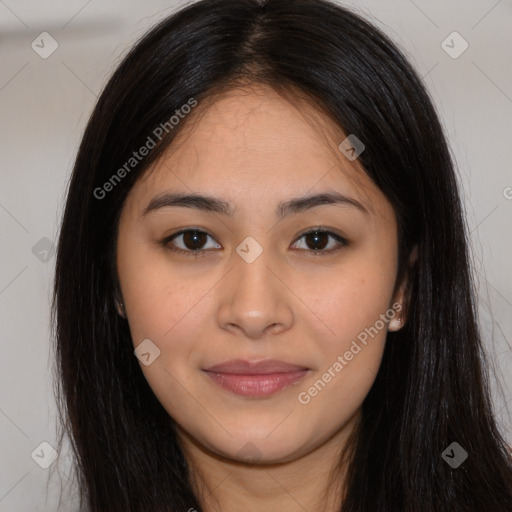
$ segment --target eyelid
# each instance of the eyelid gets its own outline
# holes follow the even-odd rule
[[[301,237],[312,232],[318,232],[331,234],[343,239],[348,243],[348,240],[340,234],[334,228],[326,227],[328,226],[323,226],[319,225],[321,226],[314,226],[306,229],[302,231],[295,235],[295,240],[296,240]]]
[[[305,235],[316,232],[326,234],[335,239],[339,244],[337,247],[326,250],[320,250],[316,251],[311,249],[298,250],[314,257],[319,256],[332,254],[338,251],[342,248],[350,244],[349,240],[335,231],[334,229],[324,226],[316,226],[305,229],[295,236],[292,245],[294,245]],[[206,256],[206,253],[213,252],[212,249],[184,250],[176,247],[172,247],[168,245],[173,239],[188,232],[194,231],[205,234],[214,240],[218,243],[213,235],[209,233],[206,229],[193,226],[182,229],[172,234],[167,236],[162,240],[159,243],[167,249],[173,252],[182,254],[193,257],[199,257]]]

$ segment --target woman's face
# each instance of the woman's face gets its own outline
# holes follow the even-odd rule
[[[401,296],[393,296],[397,267],[397,226],[391,204],[361,169],[352,152],[344,153],[337,147],[344,140],[325,135],[334,131],[328,121],[317,116],[318,126],[305,120],[301,113],[313,118],[316,111],[301,101],[293,106],[272,90],[245,89],[223,94],[206,112],[151,173],[138,180],[126,200],[120,221],[117,260],[122,298],[142,370],[152,390],[182,432],[199,446],[230,459],[272,462],[294,460],[343,432],[354,418],[373,383],[381,361],[387,330],[398,328],[399,307],[393,305]],[[228,365],[215,372],[206,370],[234,359],[253,363],[272,359],[268,366]],[[211,199],[171,204],[170,194],[207,196]],[[345,197],[341,202],[326,201],[326,197]],[[318,227],[319,234],[304,234]],[[306,198],[326,194],[316,201]],[[184,230],[198,230],[173,237]]]

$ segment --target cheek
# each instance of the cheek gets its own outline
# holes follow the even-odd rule
[[[207,322],[211,327],[213,315],[211,290],[219,277],[194,271],[192,263],[187,271],[177,271],[175,266],[171,265],[165,253],[157,254],[134,246],[134,250],[119,269],[127,311],[132,342],[135,349],[144,339],[150,339],[159,349],[159,356],[148,366],[141,364],[141,368],[151,388],[161,403],[170,411],[180,411],[187,410],[188,390],[193,390],[195,371],[198,365],[198,358],[201,352],[198,348],[205,335],[201,333]]]
[[[162,340],[167,336],[173,336],[176,328],[183,320],[188,321],[189,315],[194,315],[194,311],[190,311],[193,304],[197,303],[202,295],[201,290],[205,286],[204,279],[202,284],[195,280],[193,275],[187,275],[187,280],[171,265],[165,251],[148,246],[148,242],[134,237],[119,244],[118,270],[126,309],[133,339],[135,344],[146,338]]]
[[[309,291],[305,302],[312,305],[311,309],[321,321],[316,322],[325,334],[323,338],[331,348],[343,349],[347,342],[356,338],[360,333],[373,326],[390,307],[394,282],[394,275],[381,266],[371,264],[367,266],[359,266],[347,267],[339,272],[329,276],[322,290],[318,289]],[[378,326],[385,333],[380,321]]]
[[[311,403],[311,411],[317,410],[323,414],[325,418],[338,419],[341,409],[346,413],[359,407],[374,381],[382,359],[389,321],[396,314],[390,306],[394,282],[394,268],[388,268],[383,260],[368,259],[365,265],[361,259],[357,264],[348,265],[329,280],[329,287],[324,287],[324,292],[309,290],[309,298],[313,311],[320,320],[311,324],[310,338],[317,340],[317,348],[321,355],[321,363],[312,381],[308,383],[309,387],[301,387],[302,396],[298,403],[306,405]],[[339,404],[343,407],[323,410],[321,405],[331,401]]]
[[[134,347],[138,346],[141,341],[148,338],[153,341],[160,351],[159,355],[150,366],[139,365],[149,385],[157,398],[171,415],[180,417],[186,411],[190,409],[190,393],[196,384],[194,380],[196,373],[190,369],[197,367],[197,344],[201,337],[200,326],[204,325],[204,317],[211,316],[210,301],[206,294],[212,285],[206,282],[204,278],[197,282],[185,280],[159,265],[157,259],[138,266],[138,271],[125,281],[125,288],[129,325]]]

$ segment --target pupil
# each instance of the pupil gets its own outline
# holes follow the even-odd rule
[[[200,240],[199,241],[199,247],[196,246],[198,237],[200,239],[204,239],[204,238],[206,234],[204,233],[200,233],[196,231],[189,231],[184,234],[183,237],[184,242],[188,249],[200,249],[202,245],[201,241],[204,243],[204,240]],[[191,247],[188,247],[190,243]]]
[[[322,249],[327,245],[327,240],[325,240],[327,238],[325,233],[314,232],[307,235],[306,234],[306,239],[309,247],[311,248],[308,242],[308,241],[313,240],[314,242],[312,243],[317,244],[318,244],[318,240],[324,238],[324,243],[320,243],[321,247],[312,247],[313,250],[317,250]]]

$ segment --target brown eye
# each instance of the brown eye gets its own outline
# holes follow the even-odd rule
[[[183,238],[183,243],[187,249],[194,250],[202,249],[205,243],[208,236],[206,233],[198,231],[188,231],[182,234]]]
[[[209,249],[205,249],[205,245],[209,238],[213,238],[209,234],[201,230],[191,229],[187,230],[184,230],[174,234],[162,241],[162,245],[175,252],[189,254],[193,256],[203,255]],[[221,248],[219,244],[215,243],[213,248]]]
[[[329,254],[338,250],[342,247],[348,245],[348,241],[335,233],[317,228],[317,229],[308,231],[302,234],[297,240],[304,239],[306,246],[304,250],[312,254],[317,253],[318,255]],[[330,238],[335,240],[334,247],[331,245],[330,249],[325,249],[329,244],[329,240]]]

